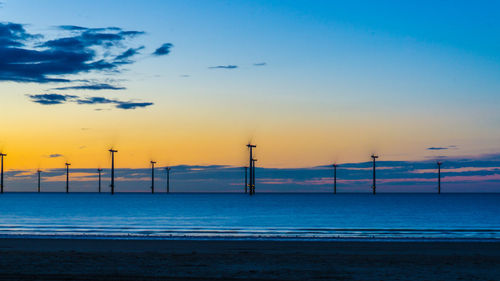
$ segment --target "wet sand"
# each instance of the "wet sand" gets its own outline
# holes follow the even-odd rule
[[[240,279],[253,280],[500,280],[500,243],[496,242],[338,242],[250,241],[121,240],[27,239],[0,239],[0,280],[236,280]]]

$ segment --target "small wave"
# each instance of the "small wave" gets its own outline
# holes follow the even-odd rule
[[[387,238],[420,239],[447,238],[454,239],[466,238],[491,239],[500,239],[500,229],[433,229],[427,228],[423,229],[405,228],[259,228],[201,228],[197,227],[191,228],[166,228],[156,227],[152,228],[144,227],[128,227],[76,226],[0,225],[0,235],[5,236],[17,236],[21,235],[28,236],[56,236],[60,235],[65,236],[81,236],[124,237],[124,236],[168,238],[177,237],[188,237],[197,238],[201,237],[224,238],[282,238],[315,239],[359,238],[374,239],[389,239]]]

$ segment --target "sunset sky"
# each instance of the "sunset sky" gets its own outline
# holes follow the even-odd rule
[[[60,168],[66,160],[75,168],[109,167],[108,148],[117,148],[117,166],[124,168],[147,168],[150,160],[156,160],[159,165],[245,165],[247,158],[246,144],[251,141],[257,144],[256,154],[260,168],[304,168],[337,163],[368,162],[370,153],[378,153],[383,161],[423,161],[446,157],[478,157],[500,152],[500,66],[500,33],[499,4],[493,1],[475,2],[473,6],[464,1],[419,1],[414,3],[391,1],[334,3],[330,1],[46,1],[4,0],[0,6],[0,90],[2,94],[0,148],[7,156],[7,170],[19,170]]]

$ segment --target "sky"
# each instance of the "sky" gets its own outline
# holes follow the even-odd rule
[[[293,174],[286,178],[294,184],[283,184],[282,172],[318,170],[309,180],[327,177],[323,187],[308,187],[316,191],[327,190],[329,173],[321,168],[334,162],[345,165],[366,165],[374,152],[388,165],[395,162],[425,164],[432,170],[435,159],[448,159],[450,169],[459,158],[470,165],[448,176],[462,177],[472,170],[483,169],[473,181],[495,191],[495,162],[486,168],[477,165],[500,153],[499,107],[500,103],[500,20],[497,14],[500,4],[494,1],[375,1],[159,1],[13,1],[3,0],[0,6],[0,89],[2,95],[0,117],[3,122],[0,137],[0,150],[7,154],[5,164],[13,186],[28,189],[28,183],[13,176],[31,174],[37,169],[61,173],[66,160],[83,173],[110,166],[109,148],[118,149],[116,166],[124,171],[123,180],[148,181],[139,173],[126,173],[132,170],[147,173],[150,161],[187,170],[199,168],[229,172],[247,163],[247,142],[257,143],[256,155],[260,169],[270,174],[258,180],[270,191],[305,191]],[[228,190],[238,182],[224,180],[225,176],[211,174],[215,184],[210,190]],[[399,186],[413,190],[429,190],[413,184],[421,180],[409,176],[414,181],[399,182]],[[203,190],[195,181],[184,190]],[[402,175],[382,174],[382,179]],[[358,180],[371,176],[362,174]]]

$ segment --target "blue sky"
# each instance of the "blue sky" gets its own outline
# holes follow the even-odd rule
[[[270,170],[318,167],[331,163],[364,163],[371,153],[381,154],[383,160],[416,163],[445,157],[456,159],[478,158],[499,153],[500,134],[498,109],[500,104],[500,35],[499,3],[495,1],[403,1],[82,1],[51,1],[5,0],[0,7],[1,30],[10,30],[11,24],[22,26],[25,38],[4,34],[2,38],[16,41],[16,46],[1,42],[0,55],[10,60],[0,67],[0,89],[4,97],[0,118],[7,121],[0,143],[0,150],[8,153],[8,169],[22,171],[37,169],[58,169],[66,161],[71,161],[76,169],[90,169],[108,164],[107,148],[118,147],[121,169],[143,169],[153,159],[164,165],[210,166],[214,165],[243,166],[246,162],[245,144],[251,140],[258,143],[257,155],[260,166]],[[39,58],[56,51],[88,56],[78,62],[67,62],[68,70],[56,73],[47,68],[44,76],[35,77],[28,71],[10,72],[25,63],[31,71]],[[116,35],[120,37],[109,41],[82,41],[87,45],[78,48],[52,44],[68,37],[74,38]],[[36,59],[10,55],[19,49],[37,53]],[[51,57],[50,67],[60,66],[56,56]],[[168,52],[154,55],[160,46],[167,46]],[[87,29],[71,30],[62,26],[79,26]],[[100,58],[111,64],[93,64]],[[449,149],[436,151],[429,147],[444,147]],[[53,153],[62,157],[48,158]]]

